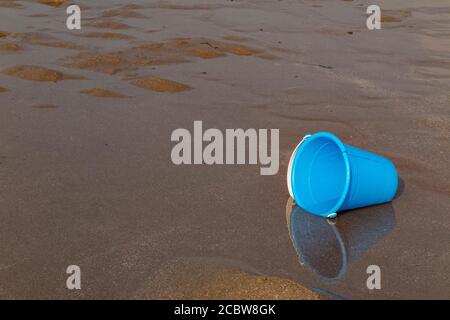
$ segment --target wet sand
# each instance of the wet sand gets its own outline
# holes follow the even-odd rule
[[[382,31],[366,30],[365,1],[320,0],[246,1],[79,1],[83,8],[82,31],[67,31],[63,1],[1,1],[0,8],[0,245],[0,298],[195,298],[229,299],[407,298],[450,298],[450,249],[450,173],[448,167],[450,156],[450,40],[450,5],[444,1],[376,1],[385,12]],[[402,181],[399,196],[390,204],[343,213],[332,225],[304,214],[289,202],[285,174],[290,153],[304,134],[327,130],[335,133],[347,143],[390,157],[396,165]],[[277,176],[260,176],[258,166],[174,166],[170,159],[172,131],[178,128],[192,129],[194,120],[202,120],[207,128],[280,128],[280,169]],[[82,268],[82,291],[73,292],[65,289],[65,268],[74,263]],[[382,290],[368,291],[366,268],[374,263],[382,268]]]

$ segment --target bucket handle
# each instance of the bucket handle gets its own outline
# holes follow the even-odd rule
[[[291,183],[291,173],[292,169],[293,161],[298,149],[302,144],[304,142],[312,135],[307,133],[295,148],[292,153],[289,162],[287,172],[287,184],[289,193],[291,198],[294,199]]]

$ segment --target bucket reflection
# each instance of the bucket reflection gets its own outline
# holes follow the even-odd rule
[[[301,264],[306,266],[310,271],[320,277],[322,281],[337,281],[346,274],[349,264],[359,257],[365,254],[368,250],[391,232],[395,227],[395,213],[391,203],[355,210],[350,213],[344,213],[335,220],[329,220],[309,213],[297,206],[290,198],[286,207],[286,214],[290,237],[299,257]]]

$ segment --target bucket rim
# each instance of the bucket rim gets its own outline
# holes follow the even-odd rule
[[[327,132],[318,132],[308,137],[299,147],[295,155],[292,166],[292,172],[294,172],[296,167],[299,164],[298,159],[302,153],[303,150],[313,141],[319,138],[327,138],[332,142],[340,149],[344,162],[346,171],[345,174],[345,180],[344,187],[338,200],[332,208],[325,212],[313,212],[309,210],[311,213],[325,217],[329,216],[331,214],[336,213],[339,211],[347,197],[350,187],[351,171],[349,158],[347,152],[346,145],[335,135],[331,133]],[[299,206],[307,210],[302,201],[301,197],[298,193],[298,191],[294,182],[294,176],[295,175],[291,174],[291,182],[292,190],[294,198]]]

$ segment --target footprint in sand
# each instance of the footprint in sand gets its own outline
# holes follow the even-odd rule
[[[181,92],[192,89],[192,88],[184,84],[173,81],[160,78],[156,77],[147,77],[141,78],[136,80],[131,83],[134,85],[146,89],[158,92],[165,92],[174,93]]]
[[[93,88],[91,89],[85,89],[80,91],[80,93],[102,98],[123,98],[127,97],[127,96],[111,91],[105,89],[97,88]]]
[[[61,72],[55,70],[49,69],[43,67],[30,65],[19,65],[3,70],[4,74],[15,77],[27,80],[36,81],[49,81],[56,82],[62,80],[84,80],[85,78],[81,76],[71,75],[65,74]]]

